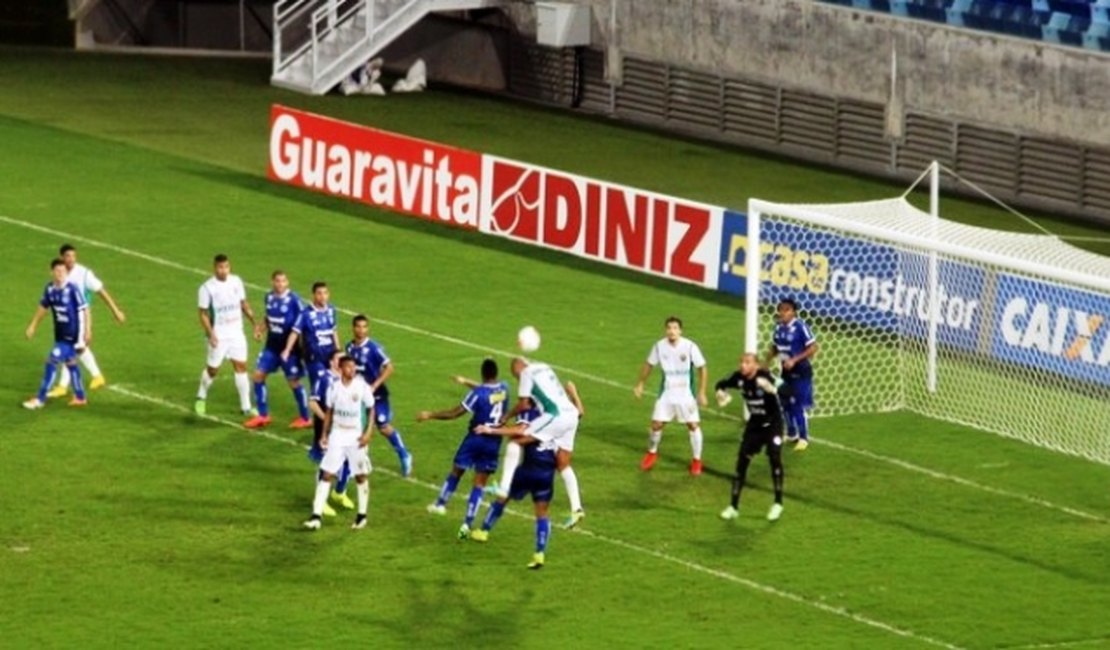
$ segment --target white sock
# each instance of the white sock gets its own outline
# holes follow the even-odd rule
[[[582,505],[577,477],[572,466],[567,465],[560,473],[564,481],[570,503],[571,511],[576,512],[582,510]]]
[[[202,373],[197,394],[197,398],[204,401],[207,397],[208,391],[214,381],[213,377],[209,376],[206,368]]]
[[[233,374],[236,388],[239,394],[241,410],[245,412],[251,410],[250,393],[251,388],[248,375],[245,371],[241,373],[237,372]]]
[[[362,515],[366,515],[368,509],[369,491],[369,485],[368,480],[361,483],[356,482],[357,494],[357,502],[358,514]]]
[[[658,430],[650,430],[649,435],[649,453],[657,453],[661,441],[662,433],[662,429]]]
[[[317,516],[322,516],[323,512],[331,487],[330,481],[322,480],[317,481],[313,505],[313,514]]]
[[[71,383],[71,378],[67,368],[63,364],[59,366],[57,374],[58,376],[56,384],[58,387],[68,389]]]
[[[101,376],[101,371],[93,354],[90,348],[86,348],[79,356],[79,360],[89,372],[91,377],[94,378]]]
[[[503,463],[503,469],[501,483],[501,492],[506,494],[509,492],[516,469],[520,464],[522,449],[520,445],[514,442],[509,442],[506,447]]]
[[[703,435],[700,426],[694,430],[690,432],[690,441],[692,452],[692,459],[699,460],[701,459],[703,444]]]

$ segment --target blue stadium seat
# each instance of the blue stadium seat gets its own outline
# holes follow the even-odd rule
[[[1083,44],[1085,48],[1094,50],[1103,51],[1108,50],[1105,44],[1110,38],[1110,23],[1100,22],[1093,22],[1083,36]]]

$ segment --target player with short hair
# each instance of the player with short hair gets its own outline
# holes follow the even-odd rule
[[[503,513],[509,499],[521,500],[528,495],[532,496],[536,526],[536,536],[535,551],[527,568],[535,570],[541,569],[545,563],[545,554],[551,531],[549,515],[549,505],[554,495],[554,478],[558,465],[556,443],[552,440],[541,440],[529,433],[537,431],[532,423],[520,423],[507,427],[495,427],[483,424],[474,430],[481,435],[509,436],[513,444],[523,449],[521,465],[509,476],[511,483],[507,493],[501,495],[491,506],[480,528],[470,532],[470,539],[481,542],[488,541],[490,532]]]
[[[313,415],[314,437],[307,456],[318,468],[323,458],[324,450],[319,446],[324,432],[324,423],[329,405],[327,399],[331,386],[340,379],[339,361],[344,355],[342,351],[336,350],[330,355],[328,368],[313,385],[309,403],[310,410]],[[331,498],[339,503],[344,508],[350,510],[355,508],[355,504],[345,493],[350,477],[350,466],[346,462],[337,478],[335,489],[331,492]],[[322,514],[329,517],[336,516],[336,511],[326,502]],[[319,469],[316,474],[319,481]]]
[[[783,298],[777,305],[777,322],[773,334],[773,342],[768,351],[766,360],[768,364],[777,357],[780,363],[782,383],[779,392],[786,416],[786,428],[787,440],[795,442],[795,451],[804,451],[808,446],[809,433],[807,412],[813,405],[813,373],[811,360],[818,351],[818,344],[815,336],[806,323],[796,316],[799,308],[796,301],[790,298]]]
[[[498,379],[498,366],[494,360],[487,358],[482,363],[480,369],[481,383],[471,389],[460,403],[452,408],[438,411],[420,411],[417,416],[417,423],[431,419],[442,420],[452,420],[469,413],[470,419],[465,437],[460,444],[454,457],[452,469],[446,478],[436,501],[428,506],[428,512],[439,515],[446,514],[446,504],[457,488],[459,481],[468,469],[474,472],[473,484],[467,503],[466,514],[458,532],[459,539],[466,539],[469,535],[489,478],[497,469],[501,443],[500,438],[479,435],[473,431],[480,425],[498,425],[502,420],[504,410],[509,398],[509,386]]]
[[[330,293],[327,282],[317,281],[312,286],[313,302],[301,312],[299,319],[293,326],[285,347],[280,356],[283,361],[290,359],[298,342],[302,342],[305,353],[307,376],[311,382],[315,382],[327,369],[330,356],[336,350],[341,349],[337,327],[336,308],[329,303]]]
[[[393,375],[394,366],[381,344],[369,338],[369,320],[364,314],[358,314],[352,320],[353,340],[346,345],[346,353],[356,360],[359,371],[374,391],[376,402],[375,414],[377,430],[384,435],[398,455],[402,476],[406,478],[412,475],[413,457],[405,445],[400,431],[392,425],[392,411],[389,400],[390,394],[386,382]]]
[[[518,401],[504,417],[505,421],[534,409],[538,409],[538,414],[523,424],[522,434],[548,444],[555,451],[556,467],[566,486],[571,511],[563,526],[569,529],[575,527],[585,516],[576,473],[571,463],[579,421],[584,413],[584,408],[573,384],[563,385],[549,365],[517,357],[511,360],[511,372],[518,380]],[[521,461],[522,446],[511,440],[506,446],[501,480],[496,492],[502,498],[510,493],[514,474]]]
[[[243,316],[254,326],[256,322],[253,312],[247,299],[244,285],[240,277],[231,273],[231,266],[228,256],[221,253],[213,257],[214,274],[198,289],[198,306],[199,320],[206,336],[208,345],[206,367],[202,372],[194,408],[198,415],[205,415],[208,390],[218,374],[219,367],[225,359],[230,360],[233,366],[235,386],[239,395],[241,411],[244,415],[253,416],[250,399],[250,385],[246,366],[248,351],[246,338],[243,331]]]
[[[641,399],[644,389],[644,384],[654,367],[659,366],[662,373],[660,392],[654,406],[649,435],[649,448],[640,465],[642,471],[648,471],[655,465],[664,426],[674,420],[687,425],[693,457],[689,469],[691,475],[700,475],[703,469],[702,460],[703,435],[700,425],[699,405],[704,406],[708,404],[706,396],[707,372],[706,361],[698,345],[693,341],[682,336],[683,323],[677,316],[669,316],[665,322],[665,336],[653,345],[641,369],[638,381],[633,390],[635,396]],[[696,368],[698,377],[695,383],[693,374]]]
[[[764,446],[770,463],[774,492],[774,501],[767,515],[768,520],[777,521],[783,512],[783,495],[784,471],[781,455],[783,440],[783,417],[781,405],[771,372],[759,366],[758,356],[754,353],[746,353],[741,357],[738,370],[715,385],[718,404],[723,408],[730,400],[727,389],[741,389],[749,415],[737,457],[736,474],[733,479],[730,505],[720,513],[721,518],[728,520],[737,518],[741,492],[751,460]]]
[[[86,322],[88,309],[82,292],[72,283],[68,282],[66,265],[60,257],[51,261],[52,280],[46,284],[37,308],[25,333],[28,339],[33,338],[39,324],[47,313],[51,313],[54,326],[54,342],[45,364],[44,376],[36,396],[22,403],[23,407],[30,410],[41,409],[45,404],[47,392],[55,377],[59,363],[64,363],[70,375],[75,397],[70,401],[69,406],[85,406],[86,397],[77,360],[77,347],[86,341]]]
[[[93,336],[92,300],[93,294],[99,294],[105,301],[117,322],[124,323],[126,319],[124,312],[119,308],[103,283],[91,269],[77,262],[77,251],[73,245],[66,243],[59,248],[59,254],[64,263],[67,273],[67,281],[75,285],[90,308],[86,311],[86,338],[77,345],[76,350],[80,361],[90,373],[91,379],[88,387],[93,390],[103,387],[106,382],[90,347]],[[58,398],[66,395],[70,385],[70,373],[59,373],[57,385],[46,394],[51,398]]]
[[[308,399],[300,378],[306,373],[300,355],[295,349],[285,361],[281,356],[304,307],[300,297],[290,289],[287,275],[282,270],[275,270],[271,276],[272,290],[264,297],[265,321],[255,325],[255,340],[262,340],[265,332],[265,343],[257,358],[253,379],[254,392],[258,415],[243,423],[246,428],[260,428],[269,425],[271,421],[266,380],[268,375],[281,369],[293,394],[298,410],[298,417],[290,423],[290,427],[297,429],[310,427]]]
[[[303,523],[309,530],[318,530],[322,524],[321,519],[333,481],[347,462],[356,479],[358,507],[356,517],[351,527],[356,530],[366,527],[369,492],[368,476],[372,469],[368,453],[368,446],[373,428],[374,397],[371,389],[358,373],[354,359],[344,355],[339,360],[340,379],[331,385],[327,397],[328,407],[325,420],[325,431],[319,443],[324,452],[320,465],[320,477],[316,487],[311,517]]]

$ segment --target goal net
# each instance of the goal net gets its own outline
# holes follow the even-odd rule
[[[1008,233],[945,221],[936,215],[936,172],[934,166],[932,214],[913,207],[904,197],[866,202],[819,205],[777,204],[752,198],[748,206],[748,250],[760,253],[746,257],[747,349],[761,352],[770,347],[776,303],[787,296],[799,302],[801,315],[819,339],[820,351],[814,362],[815,414],[836,415],[904,409],[1110,464],[1110,259],[1075,247],[1051,236]]]

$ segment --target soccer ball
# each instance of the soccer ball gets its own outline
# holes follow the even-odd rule
[[[526,353],[534,352],[539,349],[541,342],[541,338],[538,330],[534,327],[529,325],[524,327],[519,331],[517,340],[519,348]]]

